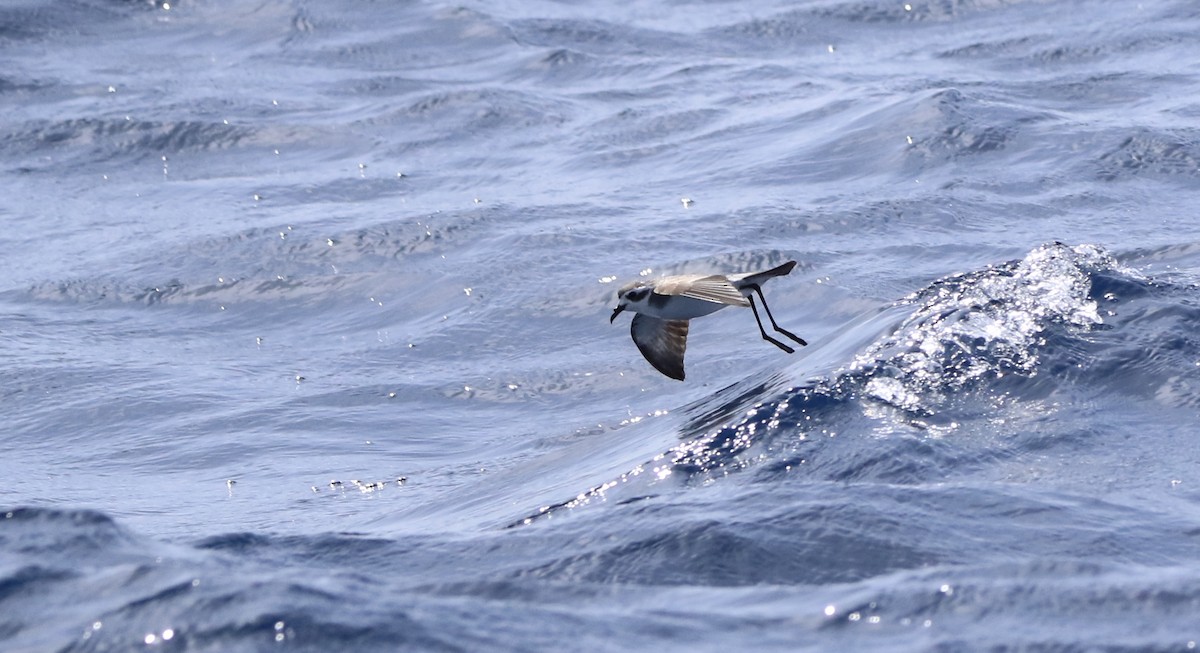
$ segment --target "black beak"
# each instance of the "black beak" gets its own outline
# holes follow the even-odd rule
[[[618,305],[614,310],[610,318],[610,325],[614,321],[618,314],[625,310],[624,306]]]

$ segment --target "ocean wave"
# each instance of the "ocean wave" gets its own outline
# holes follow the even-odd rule
[[[692,416],[679,435],[684,441],[620,476],[517,523],[605,499],[620,500],[660,492],[653,487],[670,478],[685,485],[703,484],[751,468],[762,481],[797,472],[810,479],[919,482],[943,476],[956,467],[977,465],[1039,444],[1037,433],[1000,443],[976,432],[997,420],[1011,420],[1004,432],[1054,413],[1059,403],[1050,399],[1084,383],[1087,393],[1105,392],[1106,387],[1136,377],[1142,395],[1175,406],[1193,406],[1200,397],[1200,375],[1184,362],[1200,355],[1200,343],[1178,327],[1162,329],[1167,322],[1195,319],[1194,296],[1172,303],[1164,286],[1121,264],[1101,246],[1051,244],[1035,248],[1025,258],[942,279],[848,328],[841,340],[813,345],[845,352],[822,373],[806,358],[768,379],[748,379],[684,410]],[[1143,309],[1122,312],[1141,303],[1153,304],[1155,327],[1138,324],[1147,318]],[[957,437],[968,443],[961,447],[938,446]]]
[[[1099,178],[1107,182],[1145,176],[1170,178],[1175,177],[1195,178],[1200,175],[1200,132],[1192,130],[1168,131],[1142,129],[1131,135],[1126,136],[1122,141],[1100,154],[1097,161]]]
[[[440,266],[440,254],[470,241],[495,218],[488,212],[447,213],[419,216],[358,228],[317,230],[303,225],[256,228],[222,236],[182,243],[173,257],[172,271],[161,273],[161,251],[148,252],[146,264],[128,263],[122,275],[42,281],[17,294],[36,301],[122,306],[197,305],[207,307],[268,301],[300,301],[345,296],[347,287],[362,290],[353,294],[353,301],[362,301],[361,293],[384,295],[391,288],[413,289],[399,280],[405,275],[434,274],[427,268]],[[461,285],[445,291],[442,295],[453,298],[462,293]],[[406,265],[403,273],[395,268],[396,259],[403,259]],[[443,285],[439,280],[428,281],[435,286]]]

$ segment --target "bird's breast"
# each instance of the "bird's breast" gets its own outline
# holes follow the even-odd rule
[[[639,311],[661,319],[672,320],[687,320],[709,314],[726,307],[728,305],[677,295],[659,295],[652,292],[646,306],[649,310]]]

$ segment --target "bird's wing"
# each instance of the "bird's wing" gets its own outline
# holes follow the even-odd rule
[[[695,276],[680,275],[661,279],[654,283],[654,293],[662,295],[678,295],[715,303],[744,307],[749,306],[749,302],[733,284],[725,277],[721,275],[712,275],[699,277]]]
[[[684,380],[684,356],[689,325],[688,320],[664,320],[638,313],[631,322],[631,336],[639,350],[655,369],[667,376],[677,380]]]

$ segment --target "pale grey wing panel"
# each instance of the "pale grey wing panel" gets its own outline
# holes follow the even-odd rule
[[[656,292],[663,294],[672,294],[720,304],[744,307],[749,305],[748,301],[735,286],[730,283],[723,275],[711,275],[710,276],[689,278],[688,282],[669,286],[673,292],[665,292],[662,287],[662,283],[656,284]]]
[[[655,369],[667,376],[677,380],[684,380],[684,357],[689,324],[687,320],[663,320],[642,314],[636,314],[631,322],[631,336],[639,350]]]
[[[686,291],[698,280],[704,278],[704,275],[676,275],[659,278],[652,282],[655,294],[668,295],[679,295]]]

